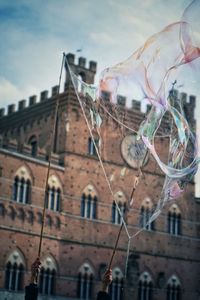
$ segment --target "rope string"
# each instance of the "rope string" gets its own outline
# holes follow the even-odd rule
[[[135,177],[133,188],[131,193],[129,203],[128,201],[128,206],[125,212],[124,219],[125,223],[127,220],[127,218],[128,212],[133,203],[133,197],[136,190],[139,184],[141,176],[143,175],[142,170],[139,164],[138,165],[138,173]],[[119,230],[115,244],[112,254],[109,264],[108,269],[110,269],[112,265],[112,264],[116,251],[120,237],[124,224],[124,222],[122,222],[122,223]],[[147,150],[143,158],[141,166],[143,167],[148,153],[148,151]],[[130,236],[129,238],[129,249],[130,247]],[[127,271],[127,267],[126,265],[126,269]],[[129,250],[128,251],[129,253]],[[126,264],[127,266],[127,263]]]
[[[59,96],[61,83],[62,75],[63,68],[65,59],[65,53],[63,53],[63,55],[60,73],[59,79],[58,90],[58,98],[57,96],[55,111],[53,125],[53,129],[51,133],[50,142],[50,152],[48,161],[48,165],[46,178],[45,183],[45,192],[43,209],[42,214],[42,219],[40,236],[38,252],[38,257],[40,257],[41,252],[43,235],[44,229],[44,222],[46,210],[46,203],[48,200],[48,183],[51,165],[51,159],[53,150],[55,135],[57,119],[59,104]]]

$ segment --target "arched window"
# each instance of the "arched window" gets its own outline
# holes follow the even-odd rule
[[[111,299],[112,300],[122,300],[123,298],[123,274],[119,268],[114,268],[112,274],[113,272],[113,279],[111,284],[109,288],[109,292]]]
[[[37,140],[35,135],[33,136],[31,136],[28,142],[29,145],[31,145],[31,154],[34,158],[35,157],[37,156],[38,146]]]
[[[118,191],[114,196],[115,201],[113,201],[112,206],[112,214],[111,219],[112,223],[116,224],[120,224],[122,223],[122,219],[120,214],[118,210],[119,207],[119,209],[122,215],[123,216],[125,212],[126,208],[126,198],[123,192],[122,191]],[[118,207],[117,209],[116,201],[118,203]]]
[[[120,224],[122,223],[122,219],[117,207],[115,201],[113,201],[112,208],[112,223],[116,224]],[[126,208],[126,204],[124,203],[119,202],[118,205],[118,206],[120,210],[122,215],[124,215]]]
[[[181,300],[181,287],[180,282],[176,276],[174,275],[168,280],[167,287],[167,300]]]
[[[168,214],[168,233],[174,235],[181,235],[181,214],[179,209],[177,205],[175,204],[173,204],[170,208]]]
[[[26,167],[21,167],[16,173],[14,180],[13,187],[13,200],[20,203],[30,203],[31,201],[31,178],[29,173]]]
[[[138,290],[138,300],[153,300],[153,285],[151,277],[148,272],[144,272],[140,277],[139,279]]]
[[[83,92],[83,86],[82,81],[85,82],[86,76],[84,72],[80,72],[77,77],[77,82],[76,83],[78,92],[81,93]]]
[[[96,219],[97,217],[97,194],[93,186],[92,185],[88,185],[84,190],[81,199],[81,216],[85,218],[92,219]]]
[[[83,299],[87,300],[92,299],[93,278],[93,272],[91,267],[88,263],[84,263],[79,270],[78,279],[77,295],[79,299]]]
[[[8,259],[6,264],[5,275],[5,288],[6,290],[19,291],[23,290],[23,283],[24,265],[24,261],[19,251],[15,250],[16,251],[12,252]]]
[[[48,184],[48,188],[46,198],[46,208],[47,208],[54,211],[60,211],[61,201],[61,185],[59,181],[56,176],[52,175],[49,179]]]
[[[52,257],[47,257],[42,263],[39,279],[39,292],[44,295],[54,295],[55,293],[55,286],[56,270],[57,270],[56,265]]]
[[[99,145],[99,139],[97,138],[94,139],[94,142],[93,141],[93,140],[90,136],[88,139],[88,154],[93,156],[97,156],[97,152],[95,146],[96,143],[96,146],[98,149]],[[94,143],[95,142],[95,144]]]
[[[145,228],[147,230],[154,230],[155,228],[154,223],[155,222],[151,220],[151,218],[153,214],[153,206],[152,201],[148,198],[147,198],[143,200],[140,212],[140,226],[141,228]]]

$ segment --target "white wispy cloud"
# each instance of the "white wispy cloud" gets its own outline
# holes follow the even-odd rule
[[[24,89],[24,85],[20,90],[20,87],[9,81],[4,78],[0,78],[0,107],[4,107],[5,108],[5,112],[7,112],[7,105],[12,104],[16,104],[16,109],[19,101],[23,99],[24,99],[24,95],[31,95],[35,94],[37,95],[40,91],[39,89],[33,86],[27,85]],[[27,104],[28,106],[28,101]]]
[[[138,0],[109,0],[95,1],[87,0],[83,1],[77,0],[61,0],[55,1],[51,0],[45,1],[38,0],[32,1],[20,0],[16,1],[8,0],[0,0],[0,33],[1,37],[0,50],[0,75],[6,82],[10,82],[10,86],[4,84],[4,90],[0,94],[0,101],[1,105],[13,99],[16,101],[19,96],[25,98],[30,96],[27,92],[27,86],[32,87],[33,91],[28,90],[32,95],[37,90],[49,89],[58,82],[58,78],[62,56],[62,52],[75,52],[75,50],[82,47],[84,51],[80,54],[91,60],[96,60],[98,63],[98,72],[105,68],[125,59],[133,53],[136,49],[142,45],[149,36],[160,30],[166,25],[179,19],[184,8],[191,0],[172,1],[156,0],[148,0],[144,1]]]

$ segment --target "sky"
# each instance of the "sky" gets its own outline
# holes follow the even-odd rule
[[[63,52],[70,52],[75,54],[77,58],[82,55],[88,61],[92,60],[98,62],[96,81],[101,71],[106,68],[126,59],[152,35],[161,30],[167,25],[180,20],[183,12],[191,1],[187,0],[109,0],[8,0],[0,0],[0,34],[1,38],[0,47],[0,108],[16,102],[22,99],[27,99],[32,95],[39,95],[42,90],[51,90],[51,87],[58,84],[60,70]],[[76,52],[79,48],[82,52]],[[200,116],[197,110],[196,115]]]
[[[159,31],[169,24],[179,20],[185,7],[191,2],[188,0],[166,0],[103,0],[99,1],[95,0],[14,0],[0,0],[0,34],[1,38],[0,47],[0,107],[16,102],[22,99],[27,99],[30,95],[37,94],[46,89],[49,90],[58,83],[58,79],[63,52],[67,53],[71,52],[79,56],[84,56],[88,61],[93,60],[98,62],[97,79],[100,72],[106,67],[111,66],[127,58],[153,34]],[[82,52],[76,53],[77,49],[82,49]]]

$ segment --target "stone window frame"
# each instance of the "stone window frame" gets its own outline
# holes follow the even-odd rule
[[[167,300],[181,300],[181,285],[179,280],[177,276],[176,275],[172,275],[169,279],[167,283],[167,288],[166,286],[167,294]]]
[[[94,271],[91,265],[87,262],[86,262],[79,268],[78,275],[78,279],[77,292],[77,296],[79,299],[83,299],[88,300],[92,299],[92,295],[94,278]]]
[[[124,216],[126,209],[126,202],[127,202],[125,194],[124,195],[123,191],[120,190],[114,194],[114,199],[112,205],[111,221],[114,225],[115,224],[121,225],[122,223],[122,216]],[[121,215],[120,216],[119,209],[121,213]]]
[[[139,222],[140,228],[142,228],[148,231],[156,230],[155,229],[155,222],[153,219],[151,222],[151,218],[154,212],[154,208],[152,200],[148,197],[146,197],[142,202],[140,210],[140,215]]]
[[[56,277],[57,271],[57,267],[55,261],[51,256],[47,256],[41,263],[41,268],[39,276],[39,293],[43,295],[55,295]]]
[[[60,181],[56,175],[51,175],[48,180],[48,186],[47,191],[45,204],[47,209],[51,210],[52,211],[59,212],[61,209],[61,202],[62,196],[61,198],[62,192],[62,187]]]
[[[31,203],[31,195],[32,179],[30,174],[28,170],[25,166],[23,166],[19,168],[15,174],[14,178],[13,189],[13,197],[12,195],[13,201],[14,201],[18,203],[29,204]]]
[[[9,256],[6,263],[5,274],[5,289],[11,291],[19,291],[23,290],[23,281],[25,265],[25,262],[23,257],[19,250],[14,250]]]
[[[140,275],[138,283],[138,300],[153,300],[153,281],[151,275],[150,276],[149,272],[145,271]]]
[[[97,208],[98,196],[96,190],[93,185],[89,184],[90,185],[87,185],[83,191],[81,198],[81,212],[80,210],[81,217],[94,220],[97,219]]]
[[[109,287],[109,292],[111,299],[112,300],[123,300],[123,292],[124,280],[124,276],[120,268],[119,267],[115,267],[114,269],[113,267],[112,275],[113,279],[112,282]]]
[[[177,204],[172,204],[169,209],[168,211],[167,218],[167,227],[168,233],[175,236],[179,236],[181,235],[182,227],[181,216],[181,212]]]
[[[28,140],[28,145],[32,146],[31,147],[31,154],[33,157],[37,157],[38,149],[38,141],[36,135],[32,135]]]

